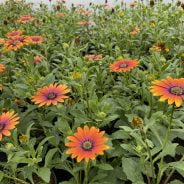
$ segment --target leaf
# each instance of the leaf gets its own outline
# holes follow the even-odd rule
[[[60,131],[64,134],[71,134],[72,132],[72,131],[69,125],[68,121],[65,120],[61,118],[60,117],[56,123],[56,126],[59,130]]]
[[[128,144],[121,144],[120,146],[125,150],[131,153],[137,154],[136,153],[134,149],[133,150],[134,147],[132,145]]]
[[[100,168],[98,169],[107,170],[113,170],[114,169],[110,164],[102,163],[103,164],[97,164],[96,167]]]
[[[45,182],[49,183],[50,179],[50,177],[51,173],[49,168],[43,167],[44,168],[39,168],[37,173],[39,177],[43,179]]]
[[[54,148],[50,150],[49,150],[46,156],[45,157],[45,163],[44,167],[49,167],[50,162],[51,162],[54,155],[58,150],[58,148]]]
[[[184,183],[180,181],[175,179],[176,180],[171,181],[170,184],[182,184]]]
[[[176,148],[178,144],[176,143],[171,143],[173,144],[169,143],[171,144],[167,144],[166,148],[163,150],[162,151],[154,160],[153,162],[157,161],[158,159],[167,155],[169,155],[173,157],[174,157],[176,152]]]
[[[184,161],[179,161],[177,162],[173,162],[169,163],[169,166],[171,166],[175,168],[175,169],[179,169],[183,171],[184,171]]]
[[[119,130],[115,132],[111,135],[112,139],[129,139],[130,137],[128,133],[122,130]]]
[[[120,126],[120,128],[121,128],[127,132],[132,132],[133,131],[130,127],[126,126]]]
[[[143,182],[143,177],[142,177],[140,164],[137,159],[127,158],[122,158],[122,164],[123,170],[125,173],[127,177],[127,179],[128,179],[135,183],[136,182]]]
[[[41,150],[42,145],[43,145],[50,139],[55,137],[53,136],[49,136],[51,137],[47,137],[42,140],[39,144],[36,150],[36,152],[39,152],[40,148]]]
[[[0,173],[0,180],[1,182],[4,176],[4,174],[1,170]]]
[[[104,173],[100,173],[98,174],[94,177],[93,178],[90,182],[90,184],[91,184],[95,181],[101,180],[107,176],[108,175]]]
[[[31,129],[34,124],[35,123],[31,123],[28,127],[26,131],[26,134],[28,138],[29,141],[30,138],[30,133]]]

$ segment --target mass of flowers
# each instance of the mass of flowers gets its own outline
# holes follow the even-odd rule
[[[0,6],[1,20],[0,41],[0,183],[5,184],[139,184],[181,184],[184,180],[184,144],[184,39],[184,5],[181,1],[168,3],[152,0],[146,2],[136,1],[129,3],[121,2],[116,6],[111,6],[106,0],[104,4],[97,5],[92,2],[85,6],[80,4],[68,6],[63,0],[55,2],[49,1],[49,5],[42,3],[36,6],[24,0],[8,0]]]

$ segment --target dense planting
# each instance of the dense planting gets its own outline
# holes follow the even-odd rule
[[[182,3],[170,4],[155,3],[151,0],[149,4],[131,3],[128,7],[123,4],[112,8],[107,5],[91,5],[87,8],[80,6],[67,8],[63,2],[58,2],[51,11],[44,4],[40,4],[40,8],[36,9],[22,1],[10,0],[0,6],[0,22],[1,26],[0,33],[0,147],[0,183],[5,184],[55,184],[126,184],[130,183],[139,184],[181,184],[184,176],[184,149],[183,145],[184,133],[184,109],[183,105],[184,97],[184,12]]]

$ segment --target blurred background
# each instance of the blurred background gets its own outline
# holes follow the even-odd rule
[[[96,4],[100,4],[105,3],[105,0],[65,0],[68,5],[71,5],[72,3],[75,4],[83,4],[87,5],[91,2]],[[26,2],[31,2],[37,4],[39,4],[41,2],[48,4],[52,3],[52,4],[56,2],[58,0],[51,0],[51,2],[48,0],[26,0]],[[121,2],[122,0],[113,0],[108,0],[108,4],[111,5],[115,5]],[[124,2],[129,3],[133,2],[135,0],[123,0],[124,1]],[[172,2],[172,0],[163,0],[163,2]],[[5,0],[0,0],[1,3],[7,1]],[[173,0],[173,2],[175,2],[178,0]],[[144,0],[145,2],[149,0]]]

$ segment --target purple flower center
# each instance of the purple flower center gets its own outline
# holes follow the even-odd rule
[[[4,129],[6,124],[4,123],[6,122],[0,122],[0,132]]]
[[[91,151],[93,147],[94,146],[92,141],[88,140],[87,140],[83,142],[81,146],[83,150],[87,151]]]
[[[32,38],[32,40],[36,42],[40,41],[40,38]]]
[[[175,95],[178,95],[179,96],[184,94],[184,89],[181,87],[179,87],[175,86],[177,87],[172,87],[170,90],[171,93]]]
[[[48,93],[46,97],[47,97],[48,100],[52,100],[56,98],[58,96],[57,93],[53,92],[49,92],[51,93]]]
[[[19,43],[21,42],[18,40],[12,40],[12,41],[11,45],[15,46]]]
[[[129,64],[123,63],[118,66],[121,68],[126,68],[128,65]]]

